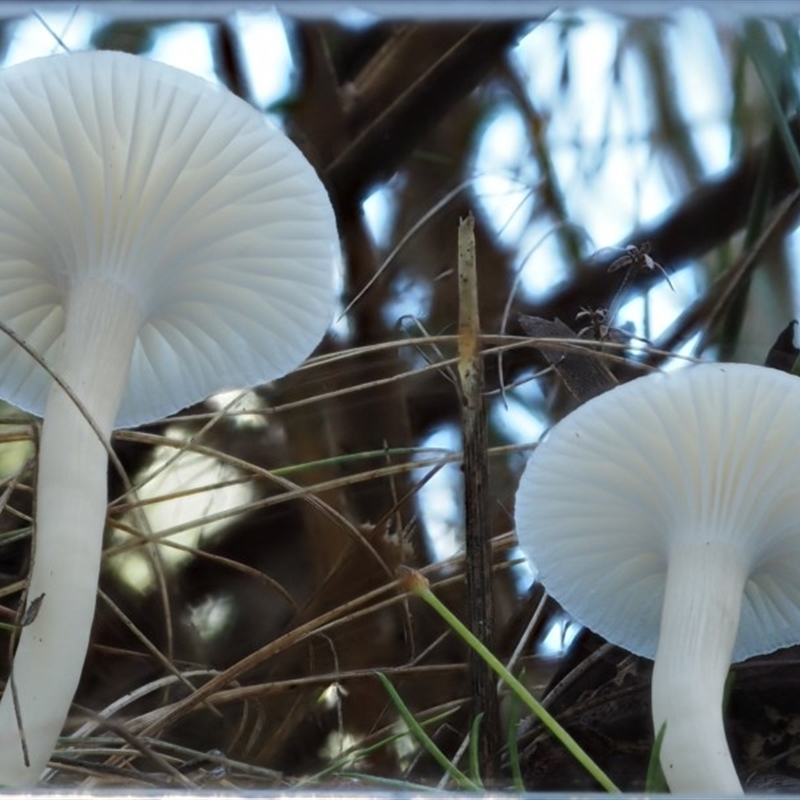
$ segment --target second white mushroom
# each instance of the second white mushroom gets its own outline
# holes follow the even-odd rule
[[[800,642],[800,378],[768,368],[735,364],[705,364],[639,378],[589,401],[558,423],[536,448],[522,476],[516,499],[516,526],[520,545],[538,572],[538,579],[574,618],[615,644],[654,660],[652,707],[655,731],[666,725],[661,756],[663,770],[672,792],[739,794],[742,788],[726,742],[722,712],[723,690],[730,663]]]

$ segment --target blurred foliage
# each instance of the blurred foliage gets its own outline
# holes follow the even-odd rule
[[[439,749],[466,771],[471,720],[465,649],[421,603],[404,595],[395,579],[399,566],[423,570],[447,604],[466,616],[463,555],[440,560],[433,519],[461,501],[458,451],[433,447],[431,437],[459,430],[461,409],[453,368],[458,301],[455,273],[457,220],[475,213],[488,412],[495,649],[618,784],[628,791],[643,788],[652,740],[648,694],[650,665],[571,628],[560,610],[516,567],[511,511],[516,480],[532,438],[578,402],[520,326],[520,314],[567,326],[622,356],[604,366],[618,382],[670,361],[670,354],[760,362],[796,312],[799,36],[795,22],[727,22],[687,10],[663,19],[614,20],[595,11],[500,23],[391,23],[349,26],[332,21],[286,21],[296,72],[292,93],[279,105],[287,129],[325,180],[337,211],[344,254],[343,315],[309,364],[284,380],[249,392],[238,406],[204,404],[160,425],[117,435],[115,447],[139,494],[128,498],[112,473],[107,555],[93,641],[67,739],[54,759],[53,783],[75,784],[89,771],[106,786],[131,784],[255,788],[308,784],[376,786],[378,778],[437,786],[444,772],[407,734],[374,670],[383,672]],[[792,650],[738,667],[729,710],[735,760],[752,787],[800,777],[793,732],[800,722]],[[26,574],[32,505],[30,452],[31,424],[2,429],[6,483],[1,551],[3,621],[12,621]],[[493,784],[511,788],[515,776],[531,791],[597,788],[532,719],[522,717],[499,757]],[[246,58],[234,23],[210,20],[206,25],[217,75],[238,94],[249,97]],[[116,19],[98,24],[92,44],[146,53],[166,23]],[[618,263],[629,245],[648,252],[652,262]],[[445,476],[436,493],[421,501],[423,487]],[[504,717],[522,713],[504,697]],[[458,513],[449,526],[461,534]]]

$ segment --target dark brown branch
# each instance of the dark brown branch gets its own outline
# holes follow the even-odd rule
[[[508,48],[525,29],[519,22],[468,26],[414,26],[404,29],[387,43],[348,89],[353,98],[347,115],[354,126],[352,139],[324,169],[331,190],[342,197],[363,197],[372,186],[391,177],[417,145],[421,138],[461,99],[478,86]]]
[[[483,361],[480,350],[480,329],[474,224],[474,218],[471,214],[460,221],[458,233],[459,349],[458,368],[462,406],[462,419],[467,603],[469,626],[477,638],[490,650],[494,651],[494,616],[489,488],[487,415],[484,400]],[[483,717],[480,745],[482,773],[491,779],[498,777],[501,743],[499,706],[493,673],[485,661],[472,650],[469,661],[473,717]]]

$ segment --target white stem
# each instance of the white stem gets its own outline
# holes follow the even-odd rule
[[[28,592],[28,603],[44,595],[36,620],[22,629],[12,668],[29,761],[26,766],[9,682],[0,701],[0,786],[33,785],[45,768],[65,721],[82,672],[94,615],[107,503],[107,455],[104,445],[66,393],[54,382],[48,398],[41,434],[38,464],[34,557]],[[133,346],[140,326],[140,313],[130,293],[122,287],[97,282],[71,288],[66,311],[64,347],[59,363],[51,365],[83,403],[107,443],[127,379]]]
[[[678,544],[670,554],[659,641],[652,679],[652,707],[655,732],[666,722],[666,730],[661,751],[661,764],[672,793],[742,795],[742,788],[732,761],[724,730],[722,714],[723,692],[738,628],[743,591],[747,575],[742,558],[728,545],[711,542],[702,544]]]

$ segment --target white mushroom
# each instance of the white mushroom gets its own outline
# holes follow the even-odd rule
[[[800,642],[800,379],[769,368],[732,364],[707,364],[637,379],[587,402],[556,425],[535,450],[521,478],[516,501],[516,524],[520,545],[537,570],[542,584],[574,618],[615,644],[655,660],[652,687],[653,720],[656,732],[666,725],[660,761],[672,792],[738,794],[742,791],[727,745],[722,718],[723,689],[730,663]]]
[[[44,418],[39,451],[35,553],[27,598],[44,596],[36,620],[22,630],[12,668],[30,763],[25,764],[11,691],[5,690],[0,707],[0,785],[33,784],[45,767],[63,725],[82,670],[94,611],[107,499],[107,444],[112,430],[159,419],[220,390],[255,385],[279,377],[297,366],[321,340],[334,311],[338,241],[332,207],[316,174],[296,148],[259,113],[226,90],[171,67],[121,53],[97,52],[41,58],[0,72],[0,318],[37,351],[73,390],[100,431],[102,441],[69,397],[37,362],[5,336],[0,336],[0,396]]]

